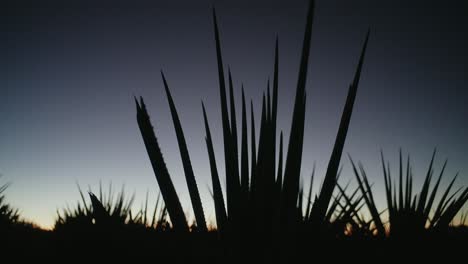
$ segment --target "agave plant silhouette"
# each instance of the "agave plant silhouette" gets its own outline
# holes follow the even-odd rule
[[[11,206],[10,204],[6,202],[6,198],[4,194],[5,190],[11,185],[8,183],[6,183],[0,186],[0,229],[6,229],[19,222],[20,220],[19,210]]]
[[[427,232],[425,231],[447,232],[450,224],[466,203],[468,200],[468,187],[460,188],[452,193],[451,191],[458,174],[453,178],[438,201],[438,204],[436,198],[447,164],[447,159],[443,164],[436,182],[431,189],[431,184],[434,174],[434,161],[436,154],[436,150],[434,150],[423,184],[419,193],[413,193],[413,173],[409,154],[406,161],[406,170],[403,160],[403,156],[400,149],[399,160],[399,179],[398,184],[392,181],[390,168],[390,164],[386,163],[384,159],[383,153],[381,153],[381,159],[385,184],[385,190],[388,214],[388,235],[392,238],[422,238]],[[386,232],[385,226],[375,202],[374,196],[364,166],[360,163],[356,164],[350,157],[351,164],[360,189],[370,213],[373,222],[378,235],[385,236]]]
[[[276,231],[283,230],[287,233],[294,233],[297,228],[305,223],[319,230],[330,222],[334,211],[338,206],[343,196],[334,201],[333,193],[337,184],[339,166],[357,92],[370,32],[366,36],[354,79],[351,83],[332,154],[321,190],[313,203],[309,192],[306,212],[302,211],[303,193],[300,183],[306,102],[306,87],[314,9],[314,1],[310,1],[307,15],[292,118],[291,131],[283,168],[283,133],[281,132],[278,146],[277,137],[279,61],[279,46],[276,38],[274,57],[272,91],[268,80],[267,91],[263,95],[261,110],[260,128],[257,145],[256,137],[253,101],[250,105],[251,119],[250,148],[248,144],[247,110],[244,90],[241,86],[242,104],[240,151],[239,147],[233,79],[229,68],[226,82],[219,30],[215,9],[213,15],[220,98],[226,186],[226,196],[224,196],[219,177],[208,118],[204,104],[202,106],[212,183],[212,195],[214,200],[217,226],[223,237],[235,242],[242,237],[242,232],[257,233],[267,241]],[[141,97],[139,103],[136,99],[138,124],[170,217],[175,229],[187,231],[186,220],[170,176],[168,172],[143,100]],[[161,74],[171,112],[192,204],[199,230],[206,231],[206,223],[190,158],[179,116],[165,76]],[[351,214],[349,207],[343,215]],[[226,85],[229,90],[229,103],[227,96]],[[278,154],[278,165],[276,160]]]
[[[57,217],[55,223],[54,230],[59,232],[66,231],[71,231],[75,232],[81,230],[97,228],[106,229],[113,231],[117,231],[125,226],[129,227],[134,226],[151,229],[159,229],[165,222],[166,210],[164,204],[160,202],[160,194],[158,194],[153,213],[148,207],[148,194],[143,207],[135,213],[132,213],[132,208],[135,198],[135,194],[128,198],[125,194],[124,186],[116,196],[110,183],[106,194],[103,190],[102,184],[99,184],[99,194],[95,195],[90,189],[88,192],[90,202],[88,202],[81,188],[77,185],[81,199],[74,208],[67,207],[61,210],[57,211]],[[149,218],[150,214],[153,217]]]

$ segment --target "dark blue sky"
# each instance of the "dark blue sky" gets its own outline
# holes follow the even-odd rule
[[[206,102],[220,166],[222,158],[219,101],[211,9],[213,5],[217,8],[225,63],[230,65],[237,88],[244,82],[247,97],[254,100],[258,120],[260,97],[273,70],[274,36],[279,35],[280,51],[280,83],[279,126],[288,136],[307,5],[307,0],[295,1],[223,1],[116,1],[112,3],[85,1],[72,5],[47,1],[12,1],[1,8],[0,73],[0,171],[3,180],[14,183],[7,192],[7,199],[22,210],[24,216],[46,226],[51,226],[57,209],[76,202],[79,197],[75,182],[96,189],[100,179],[106,186],[111,180],[116,188],[125,183],[127,191],[136,193],[138,207],[148,189],[154,198],[157,186],[136,122],[133,95],[144,96],[170,171],[185,208],[189,211],[188,195],[172,123],[159,72],[164,70],[177,105],[208,219],[213,215],[213,206],[207,190],[210,180],[200,101]],[[438,167],[445,158],[449,159],[447,179],[457,171],[461,171],[460,184],[468,184],[467,125],[468,67],[468,9],[464,1],[322,1],[316,3],[307,89],[308,94],[303,167],[304,180],[308,179],[312,166],[316,161],[320,181],[329,158],[348,87],[353,75],[366,29],[371,26],[372,32],[345,151],[365,164],[378,192],[383,188],[378,154],[381,147],[395,166],[399,146],[412,155],[416,177],[422,178],[434,146],[439,148]],[[344,158],[343,183],[350,177],[349,162]],[[239,103],[241,91],[237,89],[236,98]]]

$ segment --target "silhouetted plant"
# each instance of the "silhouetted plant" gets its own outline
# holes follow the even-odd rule
[[[203,114],[206,132],[206,139],[212,179],[217,226],[230,247],[238,246],[240,238],[247,235],[255,237],[263,243],[274,243],[273,238],[277,232],[284,234],[280,237],[287,238],[305,224],[315,234],[320,234],[320,230],[329,227],[332,221],[343,223],[351,217],[358,204],[340,204],[343,194],[337,198],[332,196],[337,183],[339,165],[357,91],[369,35],[367,34],[353,81],[350,86],[337,137],[322,188],[312,204],[309,190],[306,213],[302,211],[303,199],[303,192],[299,182],[301,169],[305,117],[307,72],[311,38],[314,7],[314,1],[310,1],[307,18],[297,84],[295,101],[288,147],[285,162],[285,168],[283,173],[283,157],[282,132],[280,136],[279,165],[276,164],[277,146],[277,124],[279,65],[279,54],[278,39],[276,40],[273,73],[273,91],[271,96],[269,80],[262,101],[258,146],[256,140],[253,104],[251,102],[251,135],[250,170],[249,165],[247,114],[244,91],[242,86],[241,146],[239,154],[238,145],[237,126],[233,79],[229,68],[226,84],[219,30],[215,10],[213,15],[220,96],[226,184],[226,205],[220,183],[207,115],[203,105]],[[165,201],[171,196],[172,203],[166,202],[171,219],[177,217],[180,226],[186,226],[185,216],[180,211],[180,205],[162,156],[142,99],[137,103],[137,117],[141,132]],[[162,75],[163,81],[173,120],[197,224],[206,227],[203,211],[182,128],[174,102],[165,77]],[[341,213],[332,218],[335,209],[341,206]],[[226,85],[229,87],[229,108],[226,92]]]
[[[185,138],[178,114],[174,103],[166,80],[164,75],[162,71],[161,72],[162,77],[166,93],[170,108],[175,130],[176,132],[180,152],[189,192],[197,223],[197,226],[200,231],[205,232],[207,231],[207,228],[202,205],[197,186],[189,155],[188,150],[186,143]]]
[[[155,134],[144,103],[143,98],[140,98],[140,103],[135,99],[137,110],[137,120],[145,145],[149,157],[157,180],[160,187],[161,193],[174,229],[181,232],[188,232],[189,228],[178,196],[176,192],[168,171]]]
[[[15,224],[19,224],[20,220],[19,210],[13,207],[8,203],[6,202],[6,198],[4,194],[5,190],[11,185],[8,183],[6,183],[0,186],[0,229],[6,229],[10,227]]]
[[[431,184],[434,174],[434,161],[436,150],[433,154],[426,175],[424,182],[419,193],[413,193],[413,174],[409,154],[406,163],[406,170],[403,162],[403,158],[400,150],[399,163],[399,180],[397,185],[396,181],[392,183],[390,164],[386,163],[382,154],[381,156],[385,186],[385,191],[387,203],[388,219],[388,233],[391,238],[422,238],[429,231],[437,232],[438,234],[447,232],[450,224],[457,214],[468,200],[468,187],[460,188],[452,193],[451,191],[458,174],[454,177],[437,202],[436,198],[439,188],[448,161],[445,161],[436,182],[431,189]],[[365,199],[368,208],[371,214],[374,225],[379,235],[383,236],[385,232],[384,222],[381,218],[374,200],[373,193],[364,168],[360,162],[357,167],[351,158],[350,158],[359,187]]]
[[[87,229],[92,230],[97,228],[118,231],[118,229],[127,226],[137,226],[152,229],[161,228],[158,226],[165,223],[165,207],[160,202],[160,197],[158,194],[154,210],[151,214],[148,206],[148,196],[146,197],[145,206],[139,210],[136,214],[133,214],[131,209],[134,201],[134,195],[127,199],[123,187],[117,195],[114,195],[111,183],[107,194],[103,193],[102,186],[99,186],[99,195],[97,196],[90,191],[88,192],[90,200],[89,203],[79,185],[78,188],[81,199],[73,209],[68,207],[57,212],[57,217],[54,229],[59,232],[66,231],[71,231],[73,232]],[[147,215],[152,215],[151,220]]]

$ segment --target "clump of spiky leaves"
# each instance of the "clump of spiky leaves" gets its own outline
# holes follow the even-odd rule
[[[305,224],[315,228],[308,228],[316,233],[331,223],[333,213],[338,206],[342,206],[342,213],[333,219],[348,219],[359,203],[340,204],[343,195],[333,201],[333,193],[337,184],[338,170],[356,96],[369,34],[366,37],[354,79],[350,86],[338,133],[322,189],[313,204],[309,193],[306,213],[302,209],[303,201],[300,183],[306,102],[306,85],[314,8],[314,1],[310,1],[306,23],[291,128],[285,163],[285,168],[283,173],[283,155],[282,132],[280,137],[278,166],[276,162],[277,148],[278,85],[279,71],[278,41],[276,42],[272,97],[268,80],[267,92],[263,94],[258,145],[256,139],[253,104],[251,101],[251,133],[250,160],[248,143],[247,110],[242,86],[242,113],[240,149],[238,137],[233,79],[229,68],[226,81],[218,25],[214,9],[213,14],[220,97],[226,185],[226,204],[220,183],[207,115],[203,105],[203,114],[206,131],[206,139],[212,179],[217,226],[223,236],[232,245],[245,235],[257,234],[262,239],[261,244],[274,243],[273,237],[287,238]],[[142,98],[137,104],[137,118],[141,133],[172,221],[176,221],[180,229],[186,230],[186,221],[166,166]],[[203,212],[181,124],[166,80],[163,74],[163,80],[177,137],[193,208],[198,225],[205,225]],[[226,85],[229,90],[229,101],[227,97]],[[287,236],[275,236],[282,233]]]
[[[388,235],[392,238],[420,238],[430,232],[440,234],[446,233],[449,229],[450,224],[468,200],[468,187],[460,188],[455,191],[451,192],[458,174],[453,178],[437,202],[438,191],[448,161],[445,161],[436,180],[435,184],[431,184],[434,176],[434,162],[436,151],[434,151],[421,189],[418,193],[413,193],[413,174],[409,154],[407,159],[405,168],[401,151],[400,150],[399,161],[399,179],[397,184],[396,180],[392,182],[390,164],[385,162],[383,154],[381,154],[388,214]],[[384,223],[376,206],[371,186],[369,184],[365,169],[360,162],[357,167],[352,158],[350,158],[354,173],[371,215],[373,223],[377,232],[380,236],[384,236],[386,231]]]
[[[13,207],[8,203],[6,201],[6,197],[4,193],[5,191],[10,185],[9,183],[6,183],[0,186],[0,229],[6,229],[20,222],[20,219],[19,210]]]
[[[116,230],[127,227],[136,227],[154,229],[168,228],[169,226],[165,218],[166,214],[166,210],[164,206],[160,201],[160,196],[159,194],[152,214],[148,206],[148,195],[144,205],[135,215],[131,210],[135,196],[133,195],[127,200],[123,186],[121,191],[115,194],[112,188],[112,184],[110,184],[107,194],[103,192],[101,184],[99,187],[99,195],[97,196],[90,190],[88,193],[90,199],[88,200],[79,186],[78,187],[81,199],[73,209],[69,207],[57,212],[57,217],[54,229],[59,232],[66,231],[86,231],[98,229]]]
[[[278,92],[278,42],[276,43],[274,67],[273,90],[273,98],[270,97],[270,86],[268,81],[267,92],[263,97],[258,144],[256,146],[255,127],[253,111],[253,104],[251,104],[251,167],[249,176],[248,161],[247,128],[245,100],[242,92],[242,130],[240,176],[239,171],[237,144],[237,131],[231,71],[227,71],[230,96],[230,110],[227,106],[226,88],[218,25],[214,14],[215,37],[218,65],[219,82],[221,101],[221,113],[223,130],[224,154],[226,174],[227,212],[227,227],[237,235],[241,229],[256,232],[267,241],[271,243],[275,232],[279,231],[294,234],[304,221],[321,229],[330,222],[332,210],[338,205],[332,202],[332,194],[337,182],[338,169],[356,95],[369,33],[367,35],[354,79],[350,87],[338,134],[323,186],[316,201],[311,205],[307,202],[309,207],[304,215],[301,209],[302,195],[300,184],[300,177],[304,131],[306,95],[305,91],[313,16],[314,3],[312,0],[309,6],[298,78],[291,130],[285,164],[285,169],[283,173],[283,164],[282,133],[280,137],[279,156],[279,164],[276,166],[276,128]],[[253,223],[254,229],[245,226],[245,219],[249,219],[248,224]],[[215,204],[224,204],[223,200],[215,200]],[[219,212],[222,220],[225,211]],[[222,211],[224,206],[214,206]],[[221,199],[223,195],[213,195]],[[241,207],[245,210],[236,210]],[[230,119],[227,111],[231,113]],[[212,164],[215,159],[210,159]],[[215,178],[213,185],[217,182]],[[239,175],[241,180],[239,184]]]
[[[346,191],[349,185],[343,188],[338,184],[339,194],[338,198],[334,198],[334,203],[336,214],[335,218],[331,225],[335,228],[331,230],[335,232],[335,236],[342,236],[342,235],[356,239],[370,238],[374,237],[371,227],[371,221],[368,220],[360,213],[362,208],[365,204],[364,200],[365,198],[363,194],[358,195],[360,190],[359,187],[354,190],[351,195],[347,195]]]

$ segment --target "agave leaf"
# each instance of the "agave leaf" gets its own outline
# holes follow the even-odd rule
[[[431,223],[431,227],[433,227],[439,220],[445,209],[447,204],[451,201],[458,191],[453,194],[447,199],[448,196],[453,185],[455,181],[458,176],[458,173],[457,173],[450,183],[446,189],[444,193],[439,201],[439,203],[436,209],[433,217]]]
[[[164,206],[161,210],[159,216],[160,214],[160,216],[157,222],[157,228],[161,228],[163,223],[165,222],[166,214],[168,213],[168,209],[166,205],[164,205]]]
[[[248,199],[247,198],[249,186],[249,176],[248,153],[247,130],[247,123],[246,108],[244,90],[244,89],[242,85],[242,119],[241,152],[241,187],[244,199]]]
[[[410,180],[409,178],[409,184],[410,184],[409,188],[409,192],[410,192],[408,196],[409,196],[408,200],[409,206],[407,207],[411,207],[411,199],[413,192],[413,183],[412,170],[410,166],[409,176]]]
[[[317,202],[312,210],[312,220],[321,223],[326,213],[337,181],[337,174],[347,134],[348,128],[350,123],[358,87],[363,64],[370,32],[369,30],[366,36],[353,82],[350,86],[347,98],[343,112],[334,146],[320,194]]]
[[[227,207],[229,218],[233,218],[236,214],[237,207],[236,202],[239,196],[239,180],[237,174],[237,180],[234,173],[233,154],[233,150],[231,132],[228,114],[226,94],[225,81],[220,40],[215,9],[213,9],[213,18],[215,35],[216,51],[217,55],[218,71],[220,93],[221,109],[223,132],[224,153],[226,177],[226,185]]]
[[[440,230],[441,229],[446,229],[458,213],[468,200],[468,187],[467,187],[458,198],[452,200],[452,201],[445,211],[441,215],[439,220],[438,220],[436,228]]]
[[[342,198],[342,194],[338,194],[340,195],[338,197],[334,197],[332,196],[333,201],[330,206],[330,208],[326,213],[325,218],[324,216],[323,222],[326,224],[331,222],[331,218],[336,210],[337,207],[339,203],[340,205],[340,201]],[[336,218],[338,218],[342,215],[340,215]],[[344,213],[343,211],[342,213]]]
[[[272,114],[272,110],[270,92],[270,83],[268,80],[267,91],[267,114],[264,133],[265,140],[263,164],[264,164],[264,169],[266,189],[266,199],[268,204],[267,212],[272,212],[273,208],[273,202],[275,198],[276,190],[276,134],[273,127]]]
[[[146,226],[147,220],[148,204],[148,190],[146,193],[145,205],[144,210],[144,219],[143,221]]]
[[[311,180],[310,181],[308,194],[307,199],[307,204],[305,216],[306,216],[306,220],[308,220],[310,213],[312,201],[311,202],[312,197],[313,179],[314,181],[315,170],[316,166],[315,163],[314,163],[311,176]]]
[[[394,214],[394,210],[391,193],[392,191],[391,179],[388,174],[387,171],[383,154],[383,151],[381,151],[381,161],[383,170],[385,189],[386,197],[388,212],[389,210],[389,221],[392,222]]]
[[[403,203],[403,166],[402,155],[402,151],[400,148],[399,153],[399,206],[400,208],[404,208]]]
[[[411,192],[412,192],[410,184],[410,157],[409,154],[407,159],[406,174],[406,184],[405,199],[405,203],[404,207],[407,208],[411,207],[410,206],[411,198]]]
[[[86,205],[87,205],[86,201],[84,197],[84,195],[78,183],[76,183],[77,187],[79,191],[82,202],[83,202],[84,208],[87,214],[90,214],[90,211]],[[1,194],[1,190],[0,192]]]
[[[349,197],[346,193],[346,188],[348,187],[342,188],[338,183],[337,186],[341,194],[341,197],[345,199],[346,205],[344,206],[339,203],[339,205],[342,211],[342,217],[343,217],[353,224],[356,228],[357,226],[356,222],[351,218],[356,217],[361,224],[364,221],[360,218],[358,213],[361,207],[358,207],[362,200],[363,200],[364,196],[361,196],[354,201],[353,200],[354,198],[357,194],[360,189],[359,187],[355,189],[355,191]]]
[[[282,185],[283,179],[282,180],[283,170],[283,133],[281,130],[280,137],[279,153],[278,168],[276,181],[278,194],[280,194],[282,189]]]
[[[429,218],[429,214],[436,196],[437,192],[439,186],[445,170],[447,163],[447,159],[444,163],[442,168],[438,179],[434,187],[428,200],[427,205],[424,211],[423,215],[424,219],[428,219]]]
[[[207,232],[207,228],[202,204],[197,185],[191,162],[189,153],[181,123],[177,112],[176,107],[171,94],[165,77],[163,72],[161,70],[161,74],[163,81],[167,97],[176,134],[184,171],[187,184],[196,220],[198,229],[203,232]]]
[[[426,204],[427,194],[428,196],[429,191],[429,187],[432,177],[433,165],[436,152],[436,150],[434,150],[430,163],[426,176],[420,195],[418,205],[417,211],[422,214],[424,211]]]
[[[172,223],[175,231],[188,232],[188,227],[183,210],[169,174],[156,137],[146,109],[146,107],[142,98],[139,104],[135,97],[135,101],[137,109],[137,119],[141,134],[157,180],[160,187],[161,193]]]
[[[310,0],[303,43],[296,92],[290,135],[286,160],[284,176],[283,191],[283,200],[282,202],[283,208],[282,212],[284,213],[283,218],[295,211],[299,188],[299,182],[302,159],[303,138],[304,134],[305,108],[305,90],[309,58],[312,27],[315,2]]]
[[[256,198],[263,199],[265,196],[265,192],[264,190],[265,186],[265,182],[264,165],[265,148],[266,144],[265,140],[266,140],[265,136],[266,116],[266,101],[265,94],[263,94],[262,103],[262,107],[260,128],[258,148],[258,157],[257,164],[256,181],[255,185],[256,187],[255,191],[257,192],[255,195]]]
[[[298,203],[297,207],[299,211],[299,213],[300,211],[302,216],[303,204],[303,192],[302,183],[301,186],[299,190],[298,201]]]
[[[279,69],[278,71],[279,65],[279,57],[278,52],[279,54],[278,41],[278,37],[276,38],[275,49],[275,58],[274,69],[273,88],[273,92],[272,113],[272,119],[274,136],[275,140],[276,138],[276,131],[277,117],[278,97],[278,75]]]
[[[267,86],[267,96],[266,103],[267,101],[266,110],[266,120],[268,124],[271,120],[271,105],[270,88],[270,80],[268,77]]]
[[[203,102],[202,105],[204,119],[206,134],[206,141],[209,157],[213,189],[213,197],[215,205],[215,209],[217,225],[218,229],[222,232],[224,229],[227,221],[227,217],[226,212],[222,190],[219,178],[218,173],[216,162],[210,130],[207,117],[205,108]]]
[[[257,164],[256,155],[257,157],[256,146],[255,125],[255,124],[253,103],[251,99],[251,171],[250,182],[251,186],[250,186],[252,194],[255,190],[256,176]]]
[[[274,65],[273,88],[273,95],[271,125],[272,138],[272,142],[271,147],[272,147],[271,154],[273,174],[274,175],[275,166],[276,160],[276,138],[277,122],[278,100],[279,64],[279,57],[278,36],[275,43],[275,60]],[[282,160],[282,133],[281,131],[280,140],[280,147],[279,154],[280,156],[278,162],[279,162],[277,170],[276,185],[277,194],[279,195],[281,191],[282,183],[282,171],[283,167]],[[280,181],[277,180],[280,179]]]
[[[232,78],[231,71],[232,70],[228,69],[228,75],[229,85],[230,97],[231,129],[231,137],[232,143],[231,141],[232,151],[233,175],[235,183],[236,189],[240,189],[239,176],[239,171],[238,150],[237,127],[235,102],[234,93],[233,83]]]
[[[91,192],[89,192],[89,196],[90,196],[93,209],[93,217],[98,224],[105,224],[108,222],[109,218],[109,213],[105,208],[103,205],[95,195]]]
[[[381,219],[374,201],[373,194],[369,184],[368,185],[367,177],[365,173],[363,166],[361,169],[362,179],[352,158],[348,155],[355,175],[357,180],[359,189],[360,189],[364,199],[369,211],[378,231],[379,236],[385,235],[385,229]]]
[[[159,205],[160,199],[160,193],[161,195],[160,191],[157,196],[154,210],[150,228],[154,228],[154,226],[156,222],[156,218],[157,210]]]

